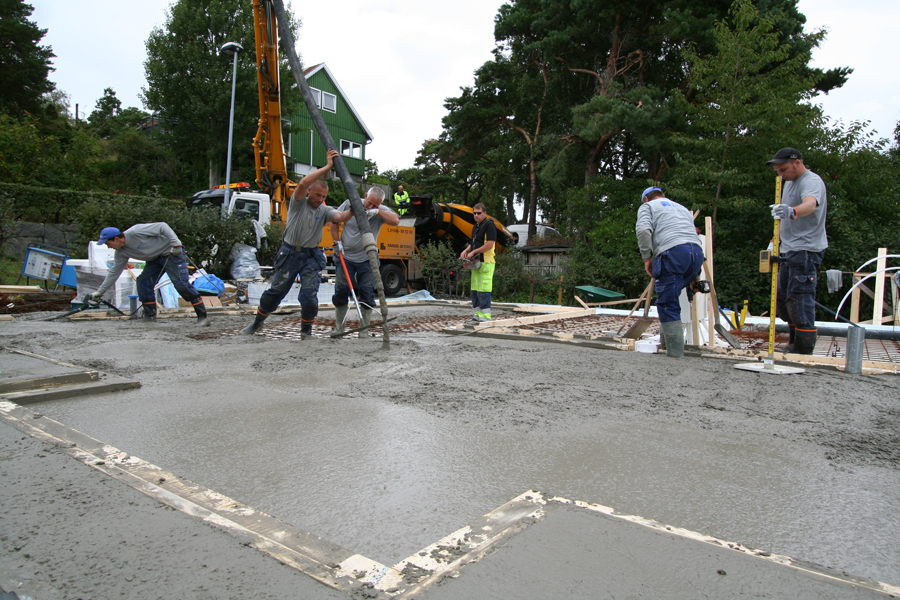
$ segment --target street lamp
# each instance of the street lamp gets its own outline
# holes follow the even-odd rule
[[[220,50],[220,54],[229,52],[233,54],[233,71],[230,112],[226,167],[225,189],[225,193],[223,209],[227,211],[230,204],[230,180],[231,168],[232,146],[236,80],[238,53],[243,50],[242,46],[236,42],[228,42],[223,45]]]

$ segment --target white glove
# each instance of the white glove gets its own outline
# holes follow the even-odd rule
[[[169,253],[171,257],[177,258],[183,255],[183,247],[181,246],[173,246],[170,251]]]
[[[371,218],[375,216],[379,213],[379,209],[377,208],[373,208],[366,211],[367,218]]]
[[[772,252],[774,251],[774,244],[771,240],[768,245],[766,250],[771,253]]]
[[[795,209],[785,204],[774,204],[770,206],[772,213],[773,219],[785,219],[794,220],[798,217]]]
[[[100,291],[96,291],[90,295],[90,301],[98,304],[102,297],[102,295]]]

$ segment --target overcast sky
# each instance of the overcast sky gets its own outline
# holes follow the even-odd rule
[[[423,141],[440,135],[444,98],[458,95],[460,87],[472,84],[474,70],[492,57],[494,17],[503,0],[345,0],[339,4],[293,0],[303,22],[297,47],[306,66],[325,61],[375,138],[367,150],[367,157],[376,161],[380,170],[410,167]],[[56,56],[49,78],[77,104],[82,118],[90,113],[106,87],[112,87],[124,106],[143,107],[138,96],[144,81],[145,42],[152,28],[164,25],[170,0],[28,0],[35,7],[31,19],[48,31],[41,44],[51,46]],[[843,0],[799,0],[800,11],[807,16],[807,29],[828,28],[828,39],[813,55],[813,65],[823,68],[849,66],[856,69],[844,87],[817,100],[831,119],[849,121],[870,120],[879,137],[891,137],[900,116],[900,72],[894,64],[893,30],[900,21],[900,4],[894,0],[860,0],[850,5]]]

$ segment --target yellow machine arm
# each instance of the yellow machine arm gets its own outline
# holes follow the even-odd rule
[[[272,0],[252,0],[254,19],[260,115],[256,136],[253,140],[257,185],[272,198],[272,220],[286,221],[288,202],[297,184],[289,179],[287,169],[282,135],[277,26]]]

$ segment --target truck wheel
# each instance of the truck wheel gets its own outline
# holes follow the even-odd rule
[[[394,264],[386,264],[381,266],[381,274],[384,286],[385,296],[391,296],[395,295],[405,286],[405,281],[402,269],[398,266]]]

